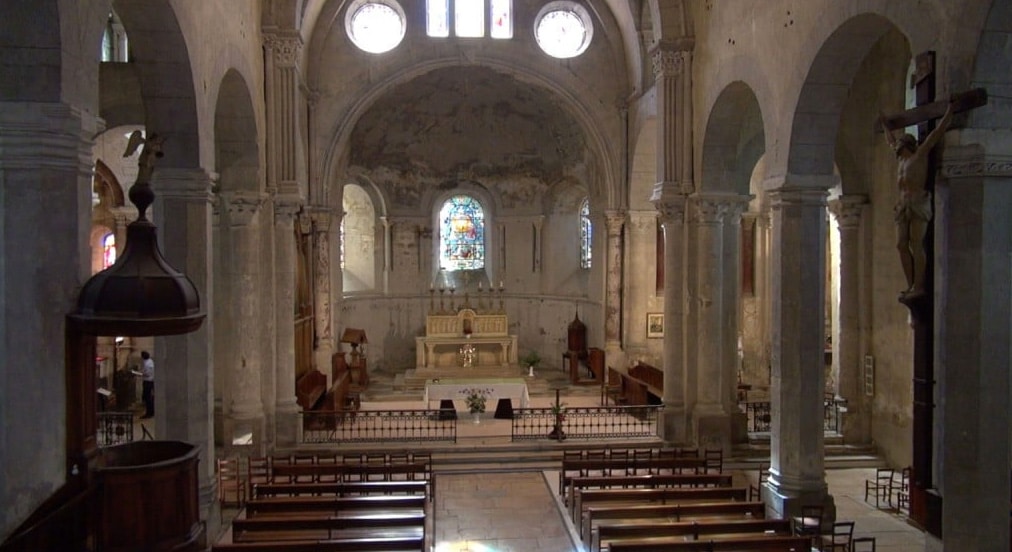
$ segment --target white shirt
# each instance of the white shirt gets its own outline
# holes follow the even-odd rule
[[[154,364],[153,359],[150,358],[142,360],[142,380],[154,382]]]

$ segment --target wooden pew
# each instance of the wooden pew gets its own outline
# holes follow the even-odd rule
[[[718,552],[722,551],[745,552],[811,552],[811,538],[792,536],[754,536],[735,538],[694,541],[686,541],[679,537],[664,537],[619,541],[614,542],[607,548],[608,552]]]
[[[237,518],[232,521],[232,542],[274,541],[323,539],[328,540],[353,537],[400,536],[409,536],[424,535],[425,525],[425,514],[421,512],[378,513],[361,513],[354,515],[319,517],[269,517]]]
[[[629,376],[640,380],[647,384],[651,391],[653,393],[659,397],[663,395],[663,371],[651,365],[640,362],[629,369]]]
[[[572,512],[573,521],[580,532],[584,510],[590,506],[599,505],[620,505],[624,503],[631,505],[657,503],[662,505],[670,503],[700,502],[731,501],[745,503],[748,497],[748,489],[719,487],[711,488],[675,488],[603,489],[590,489],[577,492],[573,498],[574,505]]]
[[[568,487],[573,477],[585,477],[591,472],[599,472],[612,473],[616,471],[650,474],[667,474],[702,473],[706,471],[706,462],[704,458],[672,457],[653,457],[646,459],[609,457],[605,458],[597,458],[563,459],[559,475],[559,487],[560,493]]]
[[[247,518],[262,515],[302,515],[315,514],[319,516],[339,515],[343,512],[377,511],[379,513],[407,509],[424,510],[427,499],[424,495],[369,495],[352,497],[316,496],[284,497],[258,498],[249,500],[244,511]]]
[[[268,542],[220,543],[212,546],[212,552],[416,552],[423,551],[425,547],[425,536],[411,536],[409,537],[367,537],[310,541]]]
[[[427,491],[428,482],[422,480],[410,481],[371,481],[337,482],[295,483],[267,483],[254,485],[252,494],[253,498],[265,498],[271,496],[293,496],[322,495],[345,496],[360,495],[411,494],[424,495]]]
[[[728,474],[648,474],[646,475],[616,476],[600,476],[572,477],[563,497],[564,503],[570,506],[571,514],[575,503],[573,499],[578,491],[593,489],[626,488],[667,488],[690,487],[732,487],[732,476]]]
[[[697,540],[702,536],[764,534],[763,533],[787,536],[791,535],[791,525],[789,520],[779,519],[775,520],[757,519],[738,519],[734,520],[721,520],[678,522],[631,523],[601,524],[592,530],[590,548],[591,552],[598,552],[612,542],[621,539],[631,539],[680,536]]]
[[[605,520],[642,520],[663,518],[675,521],[723,519],[763,519],[765,515],[765,504],[759,501],[741,502],[720,501],[722,502],[678,504],[647,504],[616,506],[589,506],[582,511],[581,538],[586,542],[591,542],[591,529]]]

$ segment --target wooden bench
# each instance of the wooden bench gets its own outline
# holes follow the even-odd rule
[[[679,504],[646,504],[615,506],[589,506],[582,511],[581,538],[586,542],[591,542],[591,530],[598,524],[606,520],[641,520],[665,518],[675,521],[726,519],[763,519],[765,515],[765,504],[759,501],[741,502],[720,501],[722,502]]]
[[[690,537],[694,540],[699,540],[701,536],[762,534],[764,533],[785,536],[791,536],[791,525],[789,520],[738,519],[736,520],[723,520],[676,522],[633,523],[601,524],[592,530],[590,548],[591,552],[597,552],[614,541],[621,539],[634,539],[660,537]]]
[[[589,458],[571,459],[564,458],[559,474],[559,486],[560,492],[568,487],[572,478],[589,476],[593,472],[608,473],[623,472],[629,475],[650,474],[657,475],[668,474],[701,473],[706,471],[706,461],[702,458],[679,458],[674,456],[665,458],[652,457],[647,459],[637,458],[618,458],[614,457],[593,459]]]
[[[424,512],[400,512],[387,514],[360,513],[355,515],[320,517],[269,517],[237,518],[232,521],[232,542],[300,540],[310,540],[315,539],[328,540],[353,537],[398,536],[424,536],[425,516]]]
[[[425,547],[425,536],[412,536],[410,537],[366,537],[309,541],[267,542],[221,543],[212,546],[212,552],[327,552],[416,552],[423,551]]]
[[[651,365],[640,362],[629,369],[628,374],[631,377],[639,380],[647,384],[649,391],[657,397],[662,397],[664,385],[663,380],[663,371],[660,369]]]
[[[343,512],[378,511],[388,512],[410,508],[424,511],[427,499],[424,495],[369,495],[352,497],[314,496],[257,498],[248,501],[245,510],[246,517],[254,517],[260,515],[297,515],[314,513],[322,516],[339,515]]]
[[[267,483],[254,485],[252,494],[254,498],[263,498],[271,496],[292,496],[325,495],[341,496],[358,495],[414,494],[423,495],[427,492],[428,482],[421,480],[416,481],[367,481],[345,482],[285,483]]]
[[[582,529],[583,512],[587,507],[595,505],[620,505],[624,503],[632,505],[653,503],[662,505],[671,503],[729,501],[745,503],[748,497],[748,488],[729,488],[717,487],[715,488],[650,488],[628,489],[590,489],[576,492],[573,499],[572,517],[578,531]]]
[[[698,541],[686,541],[678,537],[665,537],[620,541],[614,542],[607,548],[608,552],[718,552],[722,551],[745,552],[811,552],[811,542],[810,538],[791,536],[773,536],[760,536]]]
[[[617,488],[617,487],[630,488],[690,487],[731,487],[733,478],[731,474],[658,474],[624,475],[582,476],[570,477],[568,486],[561,490],[565,504],[570,504],[575,490]]]

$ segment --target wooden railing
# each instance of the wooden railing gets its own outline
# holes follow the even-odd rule
[[[658,405],[650,406],[613,406],[565,408],[559,424],[562,433],[556,432],[556,417],[551,408],[525,408],[515,409],[512,424],[512,441],[547,439],[590,439],[652,437],[657,436],[657,426],[658,414],[662,407]]]
[[[439,410],[416,410],[342,411],[318,411],[302,412],[301,443],[340,443],[363,442],[429,442],[433,441],[456,442],[457,433],[455,420],[439,420]]]

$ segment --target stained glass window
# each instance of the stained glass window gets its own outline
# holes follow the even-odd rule
[[[480,269],[484,267],[485,248],[484,237],[484,212],[479,202],[470,196],[460,195],[449,198],[443,205],[440,211],[440,268],[450,271]]]
[[[476,38],[485,36],[486,32],[494,39],[509,39],[513,37],[512,0],[454,0],[451,5],[450,0],[426,0],[426,34],[431,37],[447,37],[451,36]],[[451,13],[453,26],[451,31]]]
[[[506,39],[512,38],[512,29],[511,6],[512,0],[491,0],[490,7],[490,34],[491,38]]]
[[[484,0],[455,0],[455,34],[459,37],[480,37],[484,35]]]
[[[590,219],[589,206],[589,200],[585,199],[582,204],[580,210],[580,233],[581,239],[580,246],[581,258],[581,268],[590,268],[592,263],[592,224]]]
[[[103,251],[103,270],[113,265],[116,261],[117,255],[115,240],[115,235],[111,233],[104,235],[102,243]]]
[[[340,224],[339,233],[339,265],[342,270],[346,269],[345,262],[345,226],[346,218],[343,217]]]

